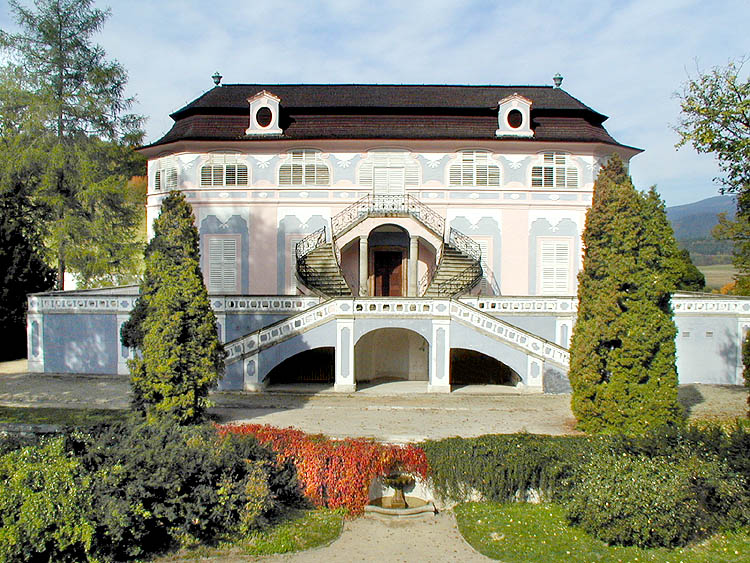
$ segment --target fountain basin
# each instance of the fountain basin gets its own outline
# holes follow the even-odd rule
[[[407,508],[391,508],[391,502],[394,496],[378,497],[370,501],[364,508],[365,515],[386,519],[405,519],[432,516],[436,513],[434,503],[417,497],[405,496]]]

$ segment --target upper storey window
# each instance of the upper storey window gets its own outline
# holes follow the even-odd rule
[[[200,184],[202,187],[213,186],[247,186],[249,181],[248,166],[238,159],[238,155],[232,154],[213,154],[205,165],[201,167],[200,176]]]
[[[154,176],[154,187],[155,191],[168,190],[168,191],[176,189],[178,185],[178,172],[176,162],[172,157],[162,159],[158,162]]]
[[[288,152],[288,158],[290,162],[281,165],[279,171],[279,186],[301,186],[305,185],[320,186],[326,186],[330,185],[330,171],[328,166],[321,156],[319,151],[305,149],[303,150],[293,150]]]
[[[548,152],[542,154],[542,165],[532,167],[531,181],[532,187],[551,188],[577,188],[579,185],[579,179],[578,170],[570,161],[570,156],[564,153]]]
[[[486,151],[473,150],[461,151],[455,163],[450,166],[449,173],[449,181],[451,186],[499,187],[501,178],[500,167],[490,160],[490,153]]]
[[[408,151],[372,151],[360,166],[358,181],[361,186],[371,187],[376,195],[404,194],[405,187],[415,187],[420,185],[420,167]]]

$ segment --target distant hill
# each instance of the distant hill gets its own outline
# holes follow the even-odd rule
[[[736,210],[735,196],[716,196],[693,203],[666,208],[666,214],[672,225],[680,248],[686,248],[690,253],[692,261],[698,266],[717,264],[731,264],[732,243],[728,241],[720,241],[713,238],[711,231],[718,222],[717,215],[725,211],[728,217],[734,218]]]
[[[735,197],[726,195],[712,197],[693,203],[666,208],[667,217],[671,223],[675,232],[675,236],[678,241],[684,241],[711,238],[711,231],[718,222],[717,217],[719,213],[726,212],[729,218],[734,218],[736,208]]]

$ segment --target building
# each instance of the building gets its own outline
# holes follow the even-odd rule
[[[429,391],[446,392],[456,385],[474,383],[514,385],[553,393],[567,390],[567,347],[575,317],[576,276],[582,265],[581,234],[598,169],[616,152],[626,163],[641,151],[613,140],[602,124],[608,119],[561,89],[558,75],[554,86],[221,85],[217,74],[214,88],[173,114],[174,125],[164,137],[140,150],[148,159],[148,224],[156,215],[167,192],[180,189],[192,204],[200,237],[202,268],[228,352],[227,369],[221,388],[255,390],[281,382],[330,382],[340,391],[353,391],[361,383],[389,379],[423,380]],[[118,335],[138,292],[136,287],[41,294],[29,297],[29,366],[34,372],[125,373],[132,351],[119,345]],[[678,325],[678,369],[682,382],[741,383],[740,337],[750,322],[750,301],[722,296],[680,295],[673,299]]]

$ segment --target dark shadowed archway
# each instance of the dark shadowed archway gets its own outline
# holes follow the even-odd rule
[[[334,384],[334,369],[335,347],[322,347],[301,352],[286,359],[271,370],[266,379],[269,385],[310,383],[319,384],[323,383]]]
[[[517,372],[502,362],[496,359],[477,351],[461,348],[452,348],[450,352],[450,369],[451,385],[455,386],[466,385],[501,385],[514,386],[522,380]]]

